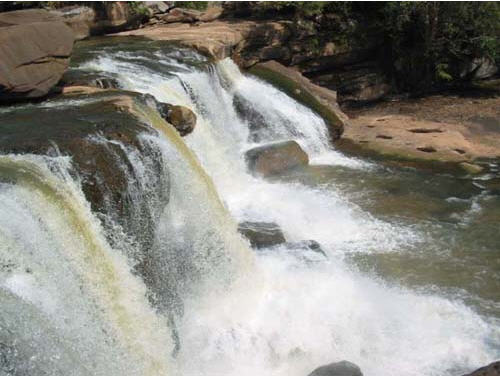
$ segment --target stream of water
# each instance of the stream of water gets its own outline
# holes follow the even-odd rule
[[[183,307],[175,314],[175,336],[171,336],[172,321],[145,301],[145,285],[131,273],[126,251],[111,248],[76,183],[67,173],[68,157],[0,156],[0,238],[0,258],[29,269],[36,265],[41,273],[12,273],[0,269],[0,298],[4,312],[0,313],[0,339],[17,337],[25,350],[33,369],[58,369],[53,374],[129,374],[206,376],[305,376],[319,365],[346,359],[359,365],[366,376],[409,375],[459,375],[497,359],[500,354],[500,197],[480,187],[482,181],[394,168],[344,155],[331,146],[323,119],[267,83],[242,73],[229,58],[213,64],[193,51],[160,43],[129,39],[110,42],[99,40],[80,43],[72,63],[74,72],[90,72],[116,79],[123,89],[154,95],[158,101],[189,106],[199,118],[194,132],[181,140],[169,130],[157,137],[144,136],[142,142],[169,166],[170,192],[168,203],[153,201],[152,206],[161,208],[153,253],[161,266],[156,272],[160,283],[183,285],[175,291]],[[269,181],[254,176],[246,168],[244,152],[253,147],[281,140],[296,140],[310,156],[311,165]],[[274,222],[282,229],[288,242],[316,240],[327,256],[285,245],[254,251],[236,232],[236,223],[246,221]],[[146,186],[150,172],[142,157],[128,154],[137,176]],[[44,311],[51,319],[46,323],[32,310]],[[3,357],[22,360],[22,355],[9,353]],[[117,333],[111,343],[106,332]],[[51,349],[38,354],[36,346]],[[5,375],[31,373],[10,372],[0,369]],[[23,361],[10,361],[20,369]],[[50,213],[40,220],[40,213]]]

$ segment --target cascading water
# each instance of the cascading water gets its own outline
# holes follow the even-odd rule
[[[428,246],[425,237],[432,233],[424,225],[390,221],[373,215],[357,203],[354,190],[328,177],[353,174],[357,185],[369,174],[384,174],[376,165],[344,156],[330,147],[325,126],[319,117],[268,84],[242,74],[229,59],[213,65],[192,51],[141,42],[92,46],[78,63],[78,69],[100,71],[117,79],[124,88],[153,95],[159,100],[191,107],[198,115],[197,128],[183,140],[150,109],[140,108],[143,118],[160,133],[156,135],[141,135],[142,155],[121,145],[133,170],[129,179],[142,181],[134,196],[137,203],[151,200],[147,192],[158,172],[152,162],[159,157],[170,182],[168,200],[152,200],[149,211],[157,211],[154,238],[148,249],[148,278],[145,284],[131,271],[136,263],[129,244],[107,243],[105,232],[94,218],[76,182],[66,173],[69,161],[64,157],[2,156],[2,175],[1,252],[3,264],[12,266],[0,272],[1,300],[8,310],[0,315],[0,346],[7,348],[5,365],[20,368],[26,355],[16,353],[14,339],[26,342],[25,352],[40,343],[45,358],[32,362],[42,369],[61,369],[60,374],[104,374],[257,375],[306,375],[318,365],[345,359],[358,363],[366,375],[430,375],[457,374],[489,362],[499,355],[500,334],[494,315],[481,316],[455,296],[437,288],[429,294],[385,280],[351,262],[351,256],[396,255]],[[269,182],[248,174],[243,152],[259,144],[292,139],[300,143],[315,164],[322,163],[317,176],[312,168],[308,185],[295,178]],[[283,230],[288,241],[318,240],[328,259],[296,253],[287,245],[252,253],[236,232],[236,221],[275,221]],[[96,259],[83,257],[89,252],[110,261],[103,266],[94,265]],[[145,301],[146,287],[156,295],[152,307]],[[34,167],[22,173],[10,166],[28,163]],[[16,312],[22,312],[24,326],[15,325]],[[68,288],[61,292],[56,288],[61,280]],[[64,198],[54,203],[47,195]],[[113,283],[117,273],[124,283]]]

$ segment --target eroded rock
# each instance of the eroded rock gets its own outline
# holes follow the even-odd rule
[[[270,144],[269,144],[251,149],[245,153],[245,158],[250,171],[259,175],[265,176],[272,176],[293,168],[306,165],[310,162],[308,156],[296,141],[286,141]]]

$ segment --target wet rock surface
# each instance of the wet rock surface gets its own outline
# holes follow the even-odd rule
[[[500,376],[500,361],[496,361],[484,367],[482,367],[469,374],[463,375],[464,376]]]
[[[238,225],[238,231],[249,240],[252,247],[257,248],[262,248],[283,244],[286,240],[281,230],[277,224],[270,222],[243,222]]]
[[[346,361],[339,361],[341,362],[332,363],[318,368],[308,375],[310,376],[363,376],[363,375],[360,369],[356,364]]]
[[[0,101],[10,101],[41,97],[46,95],[59,81],[67,67],[73,46],[74,38],[72,30],[57,18],[42,10],[29,10],[0,13]]]
[[[248,150],[245,154],[245,158],[247,162],[248,167],[253,173],[264,176],[271,176],[296,167],[307,165],[310,161],[308,156],[296,141],[286,141],[266,145],[265,145]]]
[[[134,177],[135,173],[127,159],[126,150],[141,152],[145,149],[140,138],[140,134],[157,134],[154,130],[138,118],[134,109],[135,103],[144,103],[140,95],[126,92],[111,92],[101,91],[90,95],[61,96],[55,100],[61,102],[54,105],[24,105],[0,112],[0,153],[6,153],[47,155],[51,156],[64,155],[71,157],[75,173],[81,180],[82,189],[94,212],[110,217],[117,223],[121,224],[125,230],[141,244],[146,244],[151,235],[143,230],[153,228],[151,214],[145,202],[138,207],[133,205],[132,192],[140,190],[138,186],[139,182]],[[169,190],[159,179],[156,183],[158,190],[149,193],[160,196]],[[161,169],[161,164],[158,159],[156,168]]]

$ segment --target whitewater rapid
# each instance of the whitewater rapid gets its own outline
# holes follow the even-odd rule
[[[305,375],[319,365],[344,359],[357,363],[367,375],[436,375],[473,368],[494,359],[498,354],[498,330],[461,303],[431,294],[416,293],[363,274],[343,261],[343,255],[355,252],[370,253],[382,248],[396,252],[404,244],[418,244],[424,234],[403,226],[398,226],[376,219],[353,204],[339,190],[307,187],[298,183],[268,182],[252,176],[246,170],[243,155],[249,148],[269,142],[294,139],[310,154],[312,164],[326,164],[354,169],[373,169],[372,164],[337,153],[329,144],[327,130],[322,119],[275,88],[255,78],[242,74],[230,59],[197,69],[185,65],[179,56],[156,52],[157,63],[179,68],[168,74],[149,73],[129,55],[121,54],[119,59],[111,54],[94,59],[83,67],[112,73],[125,88],[151,94],[161,101],[188,106],[196,112],[198,121],[195,131],[184,139],[213,180],[218,191],[232,215],[239,221],[268,221],[278,223],[289,241],[313,239],[319,242],[328,255],[328,260],[305,263],[286,250],[259,253],[256,268],[250,275],[242,272],[242,278],[223,294],[211,294],[209,286],[204,294],[185,301],[185,312],[180,324],[181,350],[175,363],[180,373],[216,375]],[[246,117],[236,111],[241,102],[258,118]]]
[[[500,352],[500,329],[460,301],[435,291],[418,292],[363,272],[346,260],[348,255],[377,253],[379,249],[396,253],[409,245],[418,247],[426,235],[413,227],[378,219],[357,205],[335,183],[310,185],[293,182],[263,180],[248,173],[244,159],[245,151],[260,144],[295,139],[311,157],[311,163],[352,170],[377,171],[377,165],[341,154],[330,145],[324,120],[267,83],[241,73],[230,59],[213,64],[192,51],[181,49],[121,50],[119,45],[98,49],[77,68],[115,77],[124,89],[155,95],[157,100],[190,107],[198,116],[195,132],[181,139],[152,109],[141,108],[143,120],[160,132],[157,136],[141,135],[143,154],[118,144],[126,156],[124,167],[132,166],[130,196],[157,220],[149,251],[152,280],[146,283],[133,271],[138,251],[119,231],[113,244],[109,242],[111,226],[103,227],[83,195],[79,180],[69,173],[72,161],[67,156],[37,157],[30,155],[0,156],[0,239],[0,261],[15,259],[15,273],[0,270],[0,290],[3,312],[0,316],[0,351],[12,337],[24,345],[27,354],[7,354],[7,364],[23,365],[23,359],[30,359],[31,371],[52,369],[54,374],[225,376],[305,376],[320,365],[345,359],[358,364],[366,376],[410,376],[459,375],[495,360]],[[286,244],[273,249],[255,250],[236,232],[238,221],[274,221],[283,231],[287,241],[316,240],[327,255],[319,258],[316,252],[297,252]],[[155,193],[168,180],[168,200]],[[12,171],[25,171],[13,180]],[[153,288],[154,304],[147,300]],[[97,137],[95,142],[111,142]]]

